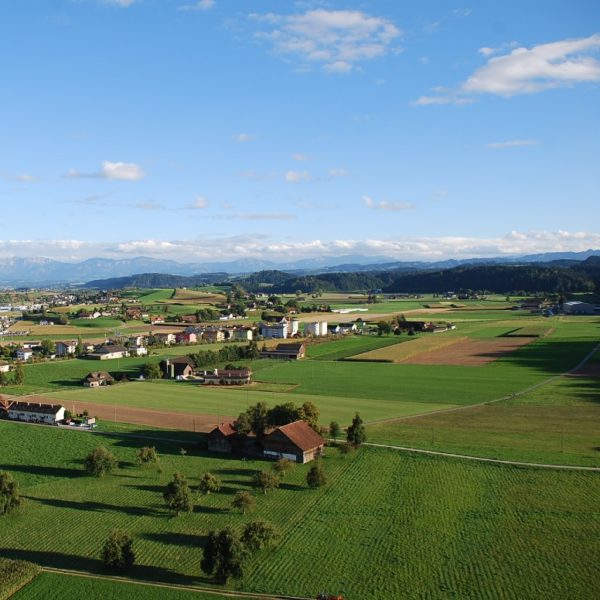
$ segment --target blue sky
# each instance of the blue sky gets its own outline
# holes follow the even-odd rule
[[[542,5],[536,1],[473,2],[172,0],[7,0],[0,3],[0,239],[0,256],[46,256],[58,258],[157,256],[186,262],[251,257],[286,260],[321,255],[363,254],[426,260],[444,258],[600,248],[600,4],[593,0],[558,0]]]

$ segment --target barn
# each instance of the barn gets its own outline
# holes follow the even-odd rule
[[[264,457],[275,459],[285,458],[303,464],[322,456],[325,444],[325,439],[311,428],[305,421],[300,420],[277,428],[270,432],[262,441],[263,453]]]

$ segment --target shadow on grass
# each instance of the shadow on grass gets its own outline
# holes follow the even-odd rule
[[[144,516],[163,517],[167,515],[164,511],[145,506],[124,506],[92,501],[82,502],[78,502],[69,500],[50,498],[43,498],[24,495],[23,498],[56,508],[63,508],[82,511],[93,512],[119,512],[131,516]]]
[[[139,536],[143,539],[160,543],[181,546],[198,548],[202,548],[206,545],[207,537],[208,536],[183,533],[143,533]]]
[[[65,478],[75,478],[88,475],[81,469],[62,467],[27,465],[0,464],[0,470],[5,470],[9,471],[26,473],[36,475]]]
[[[97,559],[64,553],[7,548],[0,548],[0,555],[5,558],[29,561],[44,567],[73,570],[101,575],[117,574],[106,569],[101,560]],[[212,583],[212,579],[201,577],[195,577],[179,573],[170,569],[145,565],[135,565],[132,570],[125,573],[129,577],[147,581],[176,583],[184,585],[190,585]]]
[[[225,508],[222,508],[205,506],[201,504],[194,505],[193,513],[198,514],[224,514],[229,512],[229,509]]]

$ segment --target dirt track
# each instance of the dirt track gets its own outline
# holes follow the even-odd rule
[[[227,422],[235,419],[234,416],[218,415],[205,415],[192,413],[170,412],[144,409],[99,403],[75,401],[60,401],[66,409],[80,414],[85,408],[92,415],[106,421],[113,421],[152,426],[168,429],[175,429],[187,431],[207,432],[214,428],[219,422]],[[27,397],[25,401],[32,402],[55,403],[56,399],[40,396]]]
[[[402,362],[406,364],[475,366],[487,364],[500,358],[535,340],[537,338],[511,338],[507,337],[487,340],[468,339],[456,342],[449,347],[444,347],[424,352],[410,357]]]

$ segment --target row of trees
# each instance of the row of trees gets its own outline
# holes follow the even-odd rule
[[[263,437],[267,429],[271,427],[279,427],[293,422],[299,420],[303,420],[316,431],[319,431],[319,418],[320,412],[316,405],[311,402],[305,402],[300,407],[291,402],[283,403],[269,408],[265,402],[259,402],[251,406],[245,411],[238,416],[235,426],[238,432],[243,433],[253,433],[258,438]]]

